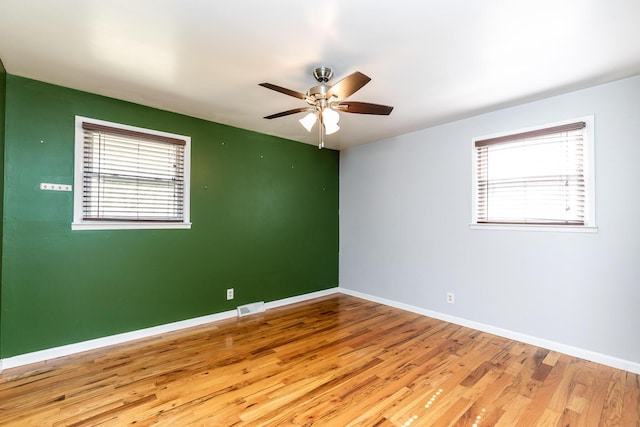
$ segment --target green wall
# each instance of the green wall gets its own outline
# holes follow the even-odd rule
[[[3,287],[2,272],[3,256],[2,258],[3,236],[3,227],[4,221],[2,220],[3,216],[4,178],[4,163],[5,119],[6,79],[6,71],[0,58],[0,309],[2,306],[2,293]],[[2,354],[2,311],[0,310],[0,358]]]
[[[10,75],[6,77],[4,248],[1,312],[0,357],[7,357],[228,310],[244,303],[275,300],[338,286],[338,152],[244,130]],[[71,192],[47,192],[39,190],[39,182],[73,184],[74,115],[83,116],[192,136],[191,204],[192,230],[71,231],[73,197]],[[227,287],[235,287],[236,299],[225,301]]]

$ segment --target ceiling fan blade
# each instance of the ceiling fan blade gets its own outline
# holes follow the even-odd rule
[[[341,100],[348,97],[360,89],[369,82],[371,78],[357,71],[339,81],[328,90],[326,96],[329,98],[334,95]]]
[[[392,111],[394,107],[384,105],[369,103],[362,102],[344,101],[346,102],[341,102],[334,107],[337,111],[352,113],[362,114],[385,115],[389,115]]]
[[[281,117],[298,113],[307,111],[311,111],[314,109],[310,107],[300,107],[298,108],[297,108],[285,111],[267,116],[263,117],[266,119],[272,119]]]
[[[297,98],[302,99],[306,99],[306,95],[302,93],[269,83],[260,83],[259,85],[266,88]]]

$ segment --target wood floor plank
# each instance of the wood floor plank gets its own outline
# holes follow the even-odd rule
[[[540,420],[541,424],[545,412],[549,403],[553,396],[564,374],[565,370],[569,363],[568,358],[557,358],[554,365],[544,380],[542,385],[528,407],[520,417],[514,427],[525,427],[534,426]],[[555,425],[557,419],[552,423]]]
[[[608,386],[608,391],[606,400],[603,409],[602,415],[600,419],[600,425],[607,426],[620,425],[624,398],[626,375],[626,373],[622,371],[615,371],[612,376]]]
[[[156,425],[277,426],[465,426],[535,426],[590,427],[603,426],[640,427],[640,381],[636,375],[544,349],[346,295],[337,294],[241,318],[222,321],[54,360],[0,372],[0,426],[152,426]]]
[[[510,427],[515,425],[518,421],[520,417],[524,412],[526,408],[531,402],[531,398],[521,395],[517,395],[516,397],[503,407],[504,411],[503,415],[499,419],[495,426],[498,427]]]
[[[640,427],[640,376],[627,372],[626,377],[623,410],[620,421],[621,425],[632,427]]]

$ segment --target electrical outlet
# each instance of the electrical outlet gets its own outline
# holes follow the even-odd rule
[[[233,288],[229,288],[228,290],[227,288],[227,300],[231,300],[234,299],[234,290]]]
[[[455,294],[450,292],[446,294],[447,302],[447,303],[452,304],[454,304],[455,300],[454,295]]]
[[[64,191],[71,192],[72,190],[72,185],[60,184],[44,183],[40,183],[40,188],[41,190],[50,191]]]

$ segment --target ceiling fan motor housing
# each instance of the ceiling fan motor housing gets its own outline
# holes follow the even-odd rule
[[[308,99],[306,99],[309,104],[314,105],[321,100],[326,100],[326,94],[330,87],[329,85],[324,84],[320,84],[309,89],[306,95]]]
[[[326,84],[332,77],[333,73],[332,69],[328,67],[319,67],[314,69],[313,74],[315,78],[320,84],[309,89],[306,94],[306,100],[310,105],[314,106],[321,111],[326,105],[326,92],[332,87]]]

